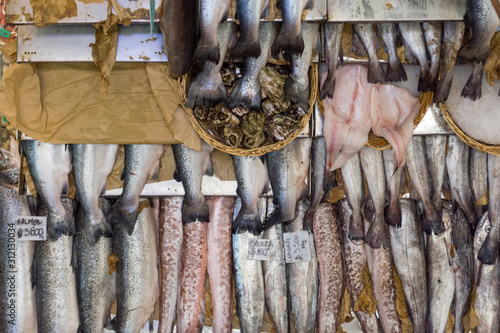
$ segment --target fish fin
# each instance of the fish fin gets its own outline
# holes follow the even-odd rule
[[[70,261],[70,265],[72,268],[73,272],[75,272],[78,267],[78,259],[77,255],[78,255],[77,251],[76,242],[73,242],[71,259]]]
[[[120,175],[120,180],[123,181],[125,180],[125,168],[123,168]]]
[[[304,50],[304,43],[301,32],[295,36],[290,36],[281,30],[279,35],[274,42],[271,49],[273,55],[278,55],[282,51],[287,51],[293,54],[301,55]]]
[[[444,102],[448,99],[449,93],[450,93],[453,80],[453,71],[443,71],[438,82],[435,95],[434,97],[435,101],[440,102]]]
[[[431,217],[425,215],[422,220],[422,228],[428,235],[432,232],[434,232],[434,234],[438,235],[442,233],[446,230],[443,222],[441,214],[433,208],[433,212],[431,212]],[[424,212],[424,214],[428,214],[430,212]]]
[[[238,40],[236,44],[232,50],[230,54],[230,59],[242,59],[246,57],[258,58],[261,53],[261,49],[258,37],[247,34],[243,34]]]
[[[274,211],[270,214],[267,215],[264,222],[262,224],[262,229],[264,230],[269,228],[281,222],[281,214],[278,207],[276,205]]]
[[[116,201],[111,208],[107,216],[108,223],[114,228],[115,224],[119,224],[126,228],[130,236],[133,233],[139,212],[138,207],[131,213],[124,211],[120,208],[119,201]]]
[[[262,19],[267,18],[265,17],[269,16],[270,6],[270,1],[268,1],[260,17]]]
[[[387,233],[385,229],[386,225],[381,217],[374,220],[371,224],[365,238],[365,242],[371,247],[376,249],[381,248],[389,249],[389,241]]]
[[[402,218],[400,202],[398,196],[398,198],[394,200],[391,197],[391,201],[389,205],[385,211],[385,220],[388,224],[392,226],[392,227],[401,228],[402,224]]]
[[[208,176],[212,177],[214,176],[214,172],[213,167],[211,163],[210,159],[209,159],[207,164],[205,168],[205,172],[204,174]]]
[[[465,85],[463,89],[462,88],[461,96],[472,100],[474,101],[482,97],[482,76],[480,77],[476,77],[472,75],[471,75]],[[481,73],[482,75],[482,70]]]
[[[251,214],[245,215],[241,210],[232,224],[232,233],[237,234],[247,232],[247,231],[255,235],[260,235],[262,231],[263,225],[262,225],[260,216],[258,214],[254,216]]]
[[[303,221],[303,230],[312,232],[313,230],[313,219],[316,211],[316,207],[312,207],[312,205],[310,205],[307,210],[304,216]]]
[[[285,83],[285,88],[284,88],[286,96],[293,102],[297,102],[303,111],[307,111],[309,107],[309,103],[310,87],[309,82],[306,87],[302,87],[290,74]]]
[[[320,93],[320,97],[319,95],[320,100],[323,100],[327,98],[333,98],[333,95],[335,87],[335,75],[331,74],[329,71],[326,79],[321,88]]]
[[[177,168],[174,172],[173,176],[174,178],[177,182],[181,182],[182,181],[180,175],[180,173]]]
[[[206,80],[197,80],[195,79],[189,88],[185,105],[190,108],[193,108],[197,106],[212,106],[221,103],[225,102],[227,97],[226,89],[222,81],[213,89],[206,89]]]
[[[339,60],[338,64],[340,64],[342,67],[344,63],[343,64],[344,57],[342,45],[342,43],[340,43],[339,48],[339,56],[338,54],[339,59],[337,60]],[[338,65],[336,66],[338,67]]]
[[[148,321],[149,327],[149,332],[154,332],[154,310],[153,310],[150,316]]]
[[[157,167],[152,173],[150,179],[154,181],[155,182],[159,182],[159,170]]]
[[[354,215],[351,219],[349,224],[348,237],[351,240],[362,240],[365,238],[364,229],[364,224],[361,216],[354,218]]]
[[[364,219],[371,223],[374,221],[375,217],[375,211],[373,202],[370,196],[369,191],[368,193],[367,191],[365,200],[361,207],[361,212],[363,216]]]
[[[283,0],[277,0],[276,3],[276,7],[278,10],[282,10],[282,1],[285,1]]]
[[[429,70],[426,75],[423,77],[419,77],[418,86],[418,91],[424,92],[429,91],[435,91],[436,87],[436,79],[432,73]]]
[[[378,57],[377,59],[370,61],[369,62],[368,70],[368,74],[367,78],[369,83],[384,83],[385,79],[385,75],[384,71],[379,62]]]
[[[261,106],[261,89],[259,81],[255,80],[253,83],[245,80],[239,80],[230,95],[228,102],[228,106],[232,109],[238,107],[244,107],[251,110],[260,110]],[[257,93],[255,95],[247,93],[250,91],[254,91]]]
[[[207,204],[205,200],[200,204],[190,204],[190,201],[185,198],[183,202],[182,209],[182,223],[201,222],[209,222],[209,209]]]
[[[195,62],[199,62],[210,61],[216,64],[220,62],[220,52],[219,45],[210,43],[201,39],[199,42],[194,54],[194,58],[193,58]]]
[[[404,67],[400,61],[399,61],[394,65],[388,64],[386,73],[385,77],[385,81],[388,82],[396,82],[407,81],[407,75]]]
[[[49,213],[49,219],[51,221],[50,225],[48,222],[47,231],[48,239],[54,241],[58,240],[61,235],[73,236],[75,232],[75,228],[74,219],[73,215],[66,210],[65,211],[65,217],[58,221],[54,221],[54,217],[51,217]]]
[[[112,230],[110,225],[108,224],[104,215],[101,215],[97,221],[93,221],[86,212],[84,215],[84,225],[86,229],[88,235],[87,240],[91,246],[97,243],[102,236],[108,238],[112,237]]]
[[[113,330],[112,320],[110,314],[111,313],[108,313],[105,325],[103,326],[108,330]]]
[[[314,0],[309,0],[305,6],[304,9],[306,10],[310,10],[314,8]]]
[[[82,323],[80,323],[77,330],[77,333],[85,333],[85,330]]]
[[[481,262],[485,264],[490,265],[494,264],[497,259],[498,255],[499,247],[499,240],[497,239],[493,239],[490,234],[488,234],[484,241],[484,242],[480,249],[478,254],[478,258]]]

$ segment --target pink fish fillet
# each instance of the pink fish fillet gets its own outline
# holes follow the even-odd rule
[[[234,198],[230,197],[214,197],[207,199],[210,215],[210,221],[207,232],[208,254],[208,272],[212,297],[213,319],[213,332],[232,332],[232,239],[231,228],[234,203]]]
[[[160,285],[159,324],[158,333],[171,333],[174,325],[177,299],[178,280],[180,264],[180,256],[183,236],[182,225],[182,216],[181,212],[183,197],[169,197],[160,199],[159,210],[159,237]]]
[[[367,67],[360,65],[346,65],[337,71],[336,85],[333,100],[329,99],[324,100],[325,111],[324,134],[327,151],[327,170],[332,171],[340,167],[356,153],[360,150],[367,141],[372,122],[370,115],[370,109],[371,91],[374,85],[367,82]]]
[[[194,333],[198,331],[200,316],[203,311],[203,300],[205,292],[205,282],[207,266],[207,222],[197,222],[183,223],[183,240],[181,254],[181,265],[179,277],[177,313],[177,332],[182,333]]]
[[[418,99],[405,89],[389,84],[382,84],[373,89],[372,96],[371,110],[370,112],[373,124],[372,127],[374,134],[386,138],[394,149],[394,153],[397,161],[397,167],[403,166],[405,162],[406,148],[412,138],[413,132],[413,123],[420,109],[420,104]]]

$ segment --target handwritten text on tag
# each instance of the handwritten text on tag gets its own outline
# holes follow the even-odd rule
[[[19,216],[16,220],[16,237],[18,241],[41,241],[46,240],[46,236],[47,218],[44,216]]]
[[[280,244],[278,239],[248,239],[248,258],[251,260],[265,260],[265,261],[278,259],[279,249]]]
[[[283,233],[284,244],[285,250],[285,259],[286,263],[292,263],[302,261],[310,261],[311,259],[309,240],[308,231],[298,231],[300,232]]]

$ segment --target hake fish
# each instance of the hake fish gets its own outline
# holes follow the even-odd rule
[[[402,223],[401,209],[400,200],[400,190],[401,180],[403,168],[397,168],[397,164],[394,153],[393,148],[392,148],[382,150],[385,173],[385,177],[388,190],[389,188],[390,198],[389,204],[386,208],[384,217],[386,222],[390,225],[394,227],[400,228]]]
[[[353,215],[348,227],[348,235],[351,240],[360,240],[364,239],[365,235],[364,225],[361,210],[365,198],[363,177],[362,176],[359,154],[357,153],[342,166],[341,170],[344,187],[346,194],[346,198],[349,205],[352,210],[352,215]]]
[[[35,249],[35,266],[33,270],[35,277],[37,309],[37,320],[38,332],[51,332],[72,333],[76,332],[79,326],[79,315],[76,284],[74,268],[72,264],[73,255],[73,236],[62,235],[56,240],[49,240],[36,242]],[[38,216],[45,216],[49,213],[48,208],[42,200],[38,200],[37,211]],[[72,214],[73,209],[71,200],[66,199],[61,203],[68,214]]]
[[[86,235],[89,236],[88,240],[92,245],[99,240],[101,236],[111,238],[111,227],[107,222],[105,216],[99,207],[99,197],[105,192],[107,178],[113,168],[118,153],[119,145],[109,144],[73,144],[71,148],[73,160],[74,176],[76,189],[81,206],[84,221],[84,225],[87,230]]]
[[[339,23],[327,22],[323,24],[323,31],[325,50],[325,60],[328,70],[327,69],[328,74],[325,81],[321,87],[319,99],[323,100],[328,97],[333,98],[335,86],[336,70],[338,65],[339,57],[342,57],[341,52],[341,40],[344,23]],[[341,58],[340,60],[341,64],[343,62]]]
[[[16,190],[20,169],[21,159],[19,153],[17,140],[10,136],[10,146],[9,150],[0,149],[0,204],[2,208],[0,212],[0,248],[3,254],[0,263],[0,331],[7,333],[30,332],[37,332],[36,295],[36,290],[32,286],[32,271],[34,260],[35,241],[16,241],[15,226],[17,216],[32,216],[27,197],[18,195]]]
[[[224,59],[219,48],[218,31],[218,26],[227,19],[227,16],[230,8],[231,2],[230,0],[201,0],[200,11],[199,29],[200,37],[194,55],[194,61],[208,61],[216,64],[220,62],[221,58]],[[194,20],[190,23],[194,25]],[[223,49],[223,44],[219,46]]]
[[[495,261],[498,256],[500,238],[500,198],[499,194],[500,184],[500,157],[495,155],[489,154],[488,157],[488,191],[489,195],[488,214],[488,219],[489,217],[491,227],[485,240],[478,254],[478,259],[485,264],[490,265],[494,264]]]
[[[186,106],[193,108],[196,106],[209,106],[218,104],[226,101],[226,89],[222,81],[221,70],[227,51],[236,35],[236,24],[231,22],[226,22],[218,25],[218,28],[216,32],[216,38],[218,39],[220,50],[217,48],[220,58],[217,62],[205,61],[203,64],[202,69],[195,78],[191,84],[188,91],[187,96]],[[215,3],[217,1],[210,1]]]
[[[385,193],[385,179],[384,166],[382,158],[382,152],[365,146],[359,153],[362,168],[368,188],[370,204],[366,202],[365,203],[365,216],[370,223],[370,227],[366,234],[365,241],[373,248],[383,248],[388,249],[390,245],[388,235],[387,225],[384,221]],[[369,214],[366,213],[368,210]]]
[[[262,228],[262,222],[258,207],[259,197],[267,190],[269,182],[266,166],[262,157],[252,156],[237,156],[233,155],[233,160],[237,182],[237,193],[241,200],[241,208],[233,223],[232,228],[233,234],[243,233],[247,231],[255,235],[260,235]]]
[[[289,316],[288,293],[285,258],[284,256],[283,233],[283,224],[277,224],[263,231],[263,239],[277,239],[279,242],[279,248],[277,251],[277,257],[272,260],[262,261],[262,265],[264,277],[265,295],[265,301],[267,312],[270,316],[277,333],[284,333],[289,332]],[[267,215],[271,214],[274,209],[271,197],[267,202]]]
[[[176,79],[188,72],[193,62],[193,58],[198,39],[198,25],[193,23],[197,21],[198,5],[198,1],[194,0],[164,0],[162,4],[160,19],[160,28],[162,32],[163,40],[163,51],[168,55],[169,71],[171,76]]]
[[[124,181],[122,193],[117,199],[111,208],[107,216],[109,222],[113,227],[113,224],[123,224],[128,231],[129,235],[132,235],[139,212],[139,197],[147,182],[158,170],[160,159],[166,146],[159,144],[138,144],[136,145],[125,145],[125,165],[121,175]]]
[[[68,175],[71,170],[71,153],[68,147],[63,144],[51,144],[33,140],[21,140],[21,146],[27,159],[30,173],[37,192],[37,197],[41,198],[47,206],[48,211],[47,228],[47,235],[50,240],[56,240],[62,235],[72,236],[74,233],[74,219],[73,215],[68,213],[63,205],[61,197],[67,195],[69,188],[69,184]]]
[[[247,56],[244,60],[244,71],[241,77],[236,84],[229,98],[228,105],[230,108],[243,107],[253,110],[260,110],[261,106],[261,87],[259,79],[259,74],[266,64],[270,54],[271,46],[277,35],[278,27],[276,23],[272,22],[262,22],[258,28],[258,38],[257,43],[260,43],[259,50],[262,49],[261,55],[256,58]]]
[[[402,224],[400,228],[389,228],[392,253],[395,266],[402,283],[406,302],[409,310],[408,312],[414,328],[414,332],[425,332],[426,319],[428,306],[427,284],[425,251],[419,218],[417,214],[415,202],[410,199],[401,199]]]
[[[211,167],[210,154],[213,150],[213,147],[209,146],[206,142],[202,141],[202,151],[195,151],[182,144],[176,144],[172,145],[176,164],[176,170],[174,174],[175,179],[182,182],[185,192],[182,208],[182,219],[183,223],[193,222],[197,221],[202,222],[209,222],[209,210],[204,196],[201,190],[203,176]]]
[[[446,158],[446,165],[448,172],[450,183],[453,204],[456,211],[456,204],[462,209],[473,228],[476,227],[479,220],[476,213],[471,189],[469,181],[469,146],[462,141],[455,135],[450,135],[448,139],[448,152]]]
[[[304,50],[304,42],[301,30],[301,19],[303,10],[309,10],[313,9],[315,0],[282,0],[278,3],[278,7],[281,9],[282,15],[282,23],[280,32],[272,47],[272,51],[273,55],[277,55],[282,51],[287,51],[292,54],[301,54]]]
[[[469,309],[470,305],[472,286],[474,275],[473,248],[473,236],[471,232],[469,224],[462,210],[458,209],[453,218],[452,231],[452,236],[454,247],[453,268],[455,276],[455,296],[453,310],[454,308],[455,323],[452,331],[456,333],[464,332],[464,327],[462,319],[466,314]]]
[[[487,177],[488,173],[487,169],[488,161],[487,163],[488,154],[480,151],[476,149],[470,149],[470,160],[469,167],[470,183],[474,202],[476,206],[476,212],[478,216],[482,216],[484,205],[478,205],[478,200],[482,199],[487,198],[488,188],[488,181]]]
[[[398,24],[399,28],[404,40],[405,47],[408,47],[411,52],[418,62],[420,67],[420,73],[418,87],[418,91],[428,91],[428,86],[426,85],[425,78],[429,71],[429,65],[427,59],[425,42],[421,24],[418,22],[400,22]]]
[[[436,87],[437,80],[439,76],[440,62],[441,51],[442,35],[442,22],[432,21],[430,22],[423,22],[422,25],[428,53],[430,57],[430,65],[429,70],[424,80],[424,84],[427,90],[431,91],[435,91]]]
[[[431,332],[444,332],[446,327],[448,317],[454,297],[455,287],[455,276],[453,267],[452,242],[452,228],[451,223],[452,213],[449,207],[444,207],[442,212],[445,231],[440,234],[431,233],[427,239],[428,284],[428,291],[429,305],[427,317],[427,329]]]
[[[484,213],[479,223],[474,236],[474,243],[473,247],[474,253],[474,278],[476,285],[476,298],[474,304],[474,309],[478,317],[480,325],[476,327],[476,333],[498,332],[500,324],[498,316],[500,305],[500,281],[498,277],[499,273],[499,267],[498,254],[495,253],[492,264],[484,264],[479,260],[477,260],[480,249],[483,245],[488,234],[488,229],[492,226],[488,217],[488,213]]]
[[[314,216],[314,234],[319,270],[319,276],[318,315],[317,323],[319,333],[336,332],[340,325],[340,312],[342,300],[344,292],[344,273],[342,257],[342,248],[339,221],[336,206],[332,206],[330,203],[322,203],[318,207]]]
[[[317,308],[318,284],[318,264],[314,241],[314,237],[311,231],[307,231],[311,257],[309,261],[304,261],[288,263],[286,265],[291,306],[291,312],[294,316],[296,332],[314,333],[315,329]],[[303,220],[308,204],[307,200],[303,200],[297,203],[295,219],[291,223],[284,226],[286,232],[297,232],[303,230]]]
[[[359,37],[368,54],[369,58],[368,70],[368,74],[367,78],[369,83],[383,83],[385,80],[385,74],[383,69],[380,64],[378,56],[377,57],[376,40],[377,36],[373,24],[369,23],[358,23],[352,25],[355,32]]]
[[[395,23],[377,23],[377,31],[384,43],[385,49],[388,55],[388,64],[385,76],[385,81],[390,82],[394,82],[407,81],[407,75],[405,70],[397,53],[396,40],[396,33],[397,27]]]
[[[426,156],[424,149],[424,142],[422,136],[414,136],[407,148],[407,154],[406,165],[407,165],[411,181],[418,195],[419,199],[423,203],[424,217],[422,220],[422,229],[429,234],[432,232],[439,234],[445,231],[440,210],[437,210],[433,203],[431,201],[431,183]]]
[[[234,203],[235,199],[231,197],[214,197],[207,200],[210,213],[210,222],[207,227],[207,253],[208,261],[207,268],[212,296],[213,322],[212,328],[216,332],[231,332],[232,330],[232,258],[232,238],[231,228]]]
[[[160,199],[159,208],[159,226],[158,230],[159,234],[159,275],[160,283],[159,306],[159,322],[158,333],[171,333],[173,329],[176,315],[178,280],[180,265],[180,255],[183,241],[182,218],[181,213],[183,197],[167,197]]]
[[[113,225],[113,248],[118,257],[116,277],[117,303],[116,317],[112,321],[113,327],[116,332],[139,332],[153,313],[154,307],[158,297],[158,277],[155,216],[153,207],[146,207],[139,214],[137,218],[137,226],[131,236],[126,226],[119,224]]]
[[[237,311],[240,322],[240,328],[243,333],[260,333],[261,331],[265,310],[264,280],[261,261],[248,259],[249,249],[249,243],[262,238],[262,236],[253,234],[249,232],[242,232],[244,233],[233,234],[232,240],[234,273],[237,305]],[[266,215],[266,199],[262,197],[259,201],[259,212],[262,220]],[[240,208],[238,204],[239,199],[236,200],[234,214],[237,215]]]
[[[92,239],[93,234],[87,227],[86,213],[82,205],[77,211],[76,220],[76,233],[74,237],[74,250],[76,253],[76,278],[80,320],[79,332],[101,332],[110,319],[110,312],[112,304],[116,297],[115,274],[109,274],[108,261],[108,257],[113,254],[112,239],[105,237],[99,239],[93,244],[89,244],[89,239]],[[110,207],[110,203],[105,199],[100,199],[99,203],[102,208],[104,215]]]
[[[307,177],[309,167],[311,140],[310,138],[297,138],[280,150],[270,152],[266,154],[268,172],[273,193],[274,201],[276,205],[276,214],[266,218],[264,227],[279,223],[289,222],[295,219],[295,211],[296,203],[308,194],[308,189],[305,180]]]
[[[456,63],[459,48],[461,47],[464,35],[465,24],[461,21],[445,21],[443,24],[443,38],[442,45],[443,51],[441,71],[435,94],[435,100],[439,102],[445,102],[449,95],[451,88],[453,77],[453,69]]]
[[[269,51],[260,52],[262,47],[260,32],[259,34],[260,26],[264,23],[260,23],[260,18],[268,16],[270,1],[268,0],[236,0],[237,6],[236,14],[240,24],[241,35],[238,40],[230,55],[232,59],[247,57],[253,58],[257,58],[264,54],[267,61]],[[270,40],[269,50],[276,37],[276,34],[271,42]]]
[[[447,136],[442,135],[425,135],[425,148],[429,169],[432,191],[432,195],[431,199],[437,211],[440,211],[442,207],[441,200],[442,187],[443,187],[446,164]]]
[[[291,71],[285,83],[285,95],[293,102],[298,102],[303,111],[307,111],[309,107],[310,86],[309,77],[309,68],[312,62],[313,53],[319,31],[319,24],[304,22],[301,27],[301,33],[305,39],[303,52],[300,55],[291,53]]]

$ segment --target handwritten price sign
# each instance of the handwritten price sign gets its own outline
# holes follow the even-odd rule
[[[273,260],[277,260],[279,254],[280,248],[279,239],[249,239],[248,248],[248,258],[251,260],[259,260],[264,261]]]
[[[310,261],[311,259],[309,240],[308,231],[298,231],[300,232],[283,233],[284,244],[285,250],[285,259],[286,263],[291,263],[303,261]]]
[[[19,216],[16,220],[16,237],[18,241],[42,241],[46,240],[47,219],[44,215],[43,217],[37,216]]]

